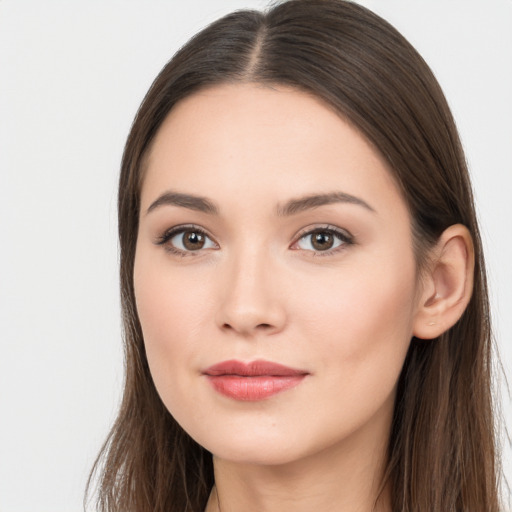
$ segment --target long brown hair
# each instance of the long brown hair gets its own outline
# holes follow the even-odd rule
[[[429,68],[417,52],[392,26],[365,8],[344,0],[291,0],[277,5],[266,12],[238,11],[217,21],[192,38],[161,71],[147,94],[137,114],[124,150],[119,187],[119,231],[121,254],[121,288],[125,344],[126,380],[120,412],[91,474],[99,475],[97,506],[102,512],[202,512],[213,484],[212,456],[184,432],[161,402],[150,375],[134,298],[133,271],[145,155],[164,118],[178,101],[211,84],[242,82],[288,85],[310,93],[323,100],[361,131],[385,158],[407,202],[412,217],[416,258],[420,269],[427,250],[447,227],[458,222],[467,226],[473,238],[476,262],[473,296],[458,324],[434,341],[412,340],[398,385],[385,479],[391,484],[392,510],[406,512],[498,512],[498,474],[491,390],[491,341],[486,280],[481,244],[467,169],[456,127],[443,93]]]

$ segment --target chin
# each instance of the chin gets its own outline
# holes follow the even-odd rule
[[[218,451],[213,451],[212,455],[217,458],[235,463],[244,465],[267,466],[281,466],[289,464],[301,459],[302,455],[291,450],[283,450],[276,447],[269,447],[268,444],[265,446],[254,446],[242,448],[226,447],[224,450],[221,446]]]
[[[292,436],[280,435],[275,432],[257,432],[249,430],[244,436],[239,431],[237,434],[229,433],[220,434],[214,437],[210,434],[205,436],[193,436],[196,442],[212,453],[215,458],[226,460],[242,464],[261,465],[283,465],[294,461],[301,458],[305,454],[298,450],[298,445],[296,440],[291,441]]]

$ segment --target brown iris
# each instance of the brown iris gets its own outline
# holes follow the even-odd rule
[[[325,231],[315,232],[311,234],[311,243],[314,248],[320,251],[328,250],[328,249],[332,248],[334,242],[334,238],[333,234]]]
[[[198,250],[204,247],[205,241],[205,236],[197,231],[185,231],[183,234],[183,246],[188,250]]]

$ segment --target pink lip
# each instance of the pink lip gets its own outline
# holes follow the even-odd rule
[[[267,398],[298,385],[309,372],[262,360],[257,360],[247,364],[236,360],[229,360],[214,365],[202,371],[216,391],[226,396],[237,400],[250,401],[255,401]]]

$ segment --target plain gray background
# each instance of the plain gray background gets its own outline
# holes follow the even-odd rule
[[[114,417],[123,377],[117,276],[116,181],[123,144],[136,109],[153,78],[178,47],[205,24],[236,8],[265,6],[267,2],[255,0],[132,0],[90,1],[0,0],[0,512],[79,512],[87,473]],[[487,254],[495,328],[507,375],[512,376],[512,98],[512,0],[371,0],[361,2],[389,20],[416,46],[435,72],[451,104],[469,160]],[[507,477],[512,481],[512,458],[509,448],[504,454]],[[511,428],[510,400],[506,396],[504,414]]]

